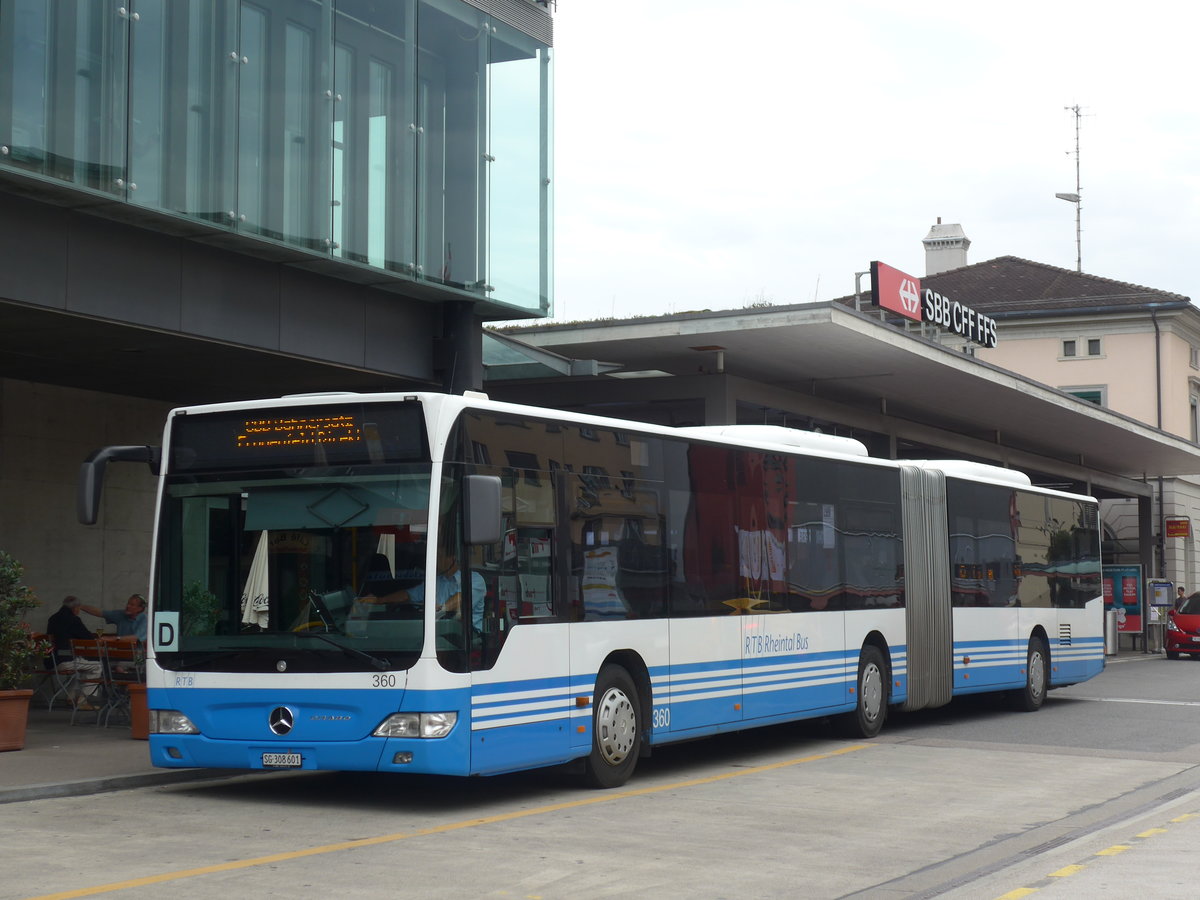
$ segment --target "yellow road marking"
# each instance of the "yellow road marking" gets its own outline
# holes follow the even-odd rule
[[[1049,874],[1047,877],[1058,878],[1064,878],[1076,874],[1080,871],[1084,870],[1085,866],[1076,864],[1074,865],[1069,865]]]
[[[487,825],[623,799],[638,797],[684,788],[716,783],[733,778],[776,770],[800,764],[828,759],[879,745],[854,744],[828,752],[701,778],[633,790],[598,794],[582,799],[461,821],[405,833],[396,833],[335,843],[293,851],[183,870],[33,897],[28,900],[67,900],[185,879],[205,875],[250,868],[330,853],[367,847]]]
[[[1022,887],[1000,896],[995,900],[1016,900],[1034,893],[1052,883],[1051,879],[1064,878],[1078,873],[1086,868],[1086,864],[1072,864],[1064,867],[1047,875],[1033,886]],[[1134,848],[1132,844],[1116,844],[1095,853],[1094,856],[1114,856]],[[1143,840],[1162,834],[1168,833],[1169,829],[1165,827],[1153,827],[1137,834],[1136,838]],[[1170,819],[1169,823],[1182,823],[1194,818],[1200,817],[1200,813],[1185,813]]]

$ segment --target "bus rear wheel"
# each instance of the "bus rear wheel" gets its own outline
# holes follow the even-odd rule
[[[888,674],[883,655],[876,646],[865,646],[860,655],[856,687],[857,703],[855,710],[842,716],[841,729],[847,737],[870,739],[879,734],[886,719],[888,691]]]
[[[633,680],[624,668],[613,664],[601,669],[597,679],[593,705],[593,735],[592,750],[586,761],[585,771],[588,784],[598,788],[610,788],[622,786],[632,774],[640,752],[642,723],[639,697]]]
[[[1032,712],[1037,711],[1043,704],[1047,693],[1049,665],[1049,651],[1044,641],[1039,637],[1032,637],[1027,652],[1026,681],[1025,687],[1010,692],[1010,699],[1014,708],[1019,711]]]

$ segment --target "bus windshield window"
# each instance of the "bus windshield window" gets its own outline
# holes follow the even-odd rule
[[[429,520],[430,470],[428,463],[366,472],[347,468],[332,476],[328,469],[218,474],[199,479],[167,476],[160,530],[155,621],[177,627],[174,644],[159,648],[160,663],[168,668],[258,670],[284,660],[291,671],[331,671],[357,668],[400,668],[413,664],[423,644],[423,620],[419,604],[395,601],[423,583]],[[442,499],[453,503],[452,491],[447,485]]]

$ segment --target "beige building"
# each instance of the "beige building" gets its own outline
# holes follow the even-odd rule
[[[961,228],[938,223],[925,239],[928,270],[922,284],[997,320],[998,341],[995,347],[963,347],[975,357],[1139,421],[1195,444],[1200,436],[1200,310],[1185,296],[1007,256],[967,266],[964,245],[956,256],[948,253],[946,244],[955,234],[967,243]],[[1168,579],[1191,590],[1200,588],[1200,563],[1196,551],[1196,523],[1200,521],[1200,477],[1157,477],[1153,469],[1132,459],[1127,471],[1140,472],[1155,492],[1151,521],[1155,550],[1153,570],[1145,576]],[[1136,563],[1138,522],[1133,501],[1106,500],[1104,516],[1112,538],[1110,562]],[[1177,520],[1188,520],[1188,537],[1164,537],[1170,519],[1172,533],[1180,529]],[[1078,452],[1086,457],[1090,448],[1081,445]]]

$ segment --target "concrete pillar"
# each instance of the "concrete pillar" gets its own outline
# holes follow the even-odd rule
[[[482,339],[482,319],[474,314],[474,304],[469,301],[449,301],[443,303],[443,335],[439,362],[444,390],[449,393],[460,394],[467,390],[481,390],[483,382]]]
[[[705,415],[704,425],[732,425],[737,423],[736,393],[728,376],[724,375],[714,375],[705,381],[707,389],[704,393]]]

